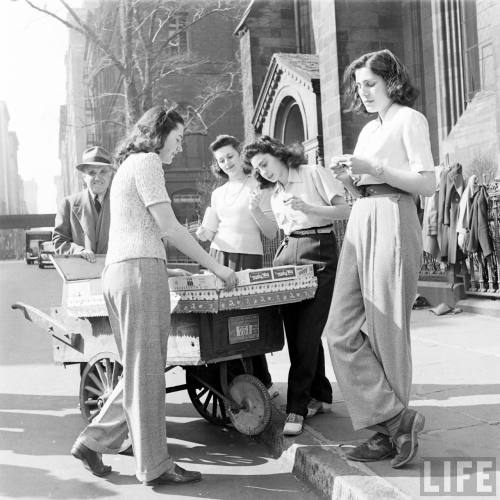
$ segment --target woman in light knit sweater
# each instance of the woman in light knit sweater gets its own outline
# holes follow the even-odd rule
[[[168,454],[165,427],[165,382],[164,371],[167,359],[167,343],[170,326],[170,306],[165,245],[167,241],[225,281],[228,289],[234,287],[236,280],[234,272],[210,257],[175,218],[165,186],[162,163],[170,164],[175,154],[181,151],[184,126],[183,118],[175,111],[156,106],[147,111],[118,149],[116,160],[118,168],[110,194],[111,220],[106,266],[102,277],[104,295],[112,328],[123,365],[123,376],[99,414],[83,431],[77,439],[71,451],[94,475],[105,476],[112,468],[102,464],[101,453],[118,453],[126,437],[130,434],[136,462],[136,477],[146,485],[156,485],[193,482],[202,479],[199,472],[185,470],[175,464]]]
[[[251,174],[251,168],[244,164],[240,154],[240,143],[234,136],[220,134],[210,146],[213,157],[212,170],[215,176],[226,181],[223,185],[214,190],[211,197],[211,205],[207,210],[207,216],[197,232],[198,238],[203,241],[211,241],[210,254],[220,263],[236,271],[247,269],[257,269],[263,267],[263,249],[261,234],[272,239],[279,231],[270,206],[271,189],[260,189],[257,180]],[[267,388],[271,397],[277,396],[278,392],[273,388],[272,379],[269,373],[265,355],[251,356],[254,374]]]

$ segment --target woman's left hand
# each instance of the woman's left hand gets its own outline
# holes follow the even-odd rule
[[[300,211],[304,213],[309,213],[312,207],[311,205],[303,201],[300,197],[292,196],[285,201],[284,200],[284,205],[293,209],[294,210]]]
[[[350,169],[351,173],[355,175],[366,174],[375,175],[375,167],[371,160],[361,157],[357,156],[353,156],[350,160]]]
[[[249,202],[249,208],[250,212],[253,212],[259,209],[262,199],[262,191],[261,189],[257,189],[253,191],[252,191],[250,195]]]

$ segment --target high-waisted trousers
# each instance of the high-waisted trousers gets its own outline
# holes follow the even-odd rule
[[[160,259],[142,258],[128,260],[108,265],[104,270],[102,278],[104,295],[111,325],[123,366],[123,376],[98,415],[82,432],[76,441],[99,453],[118,453],[126,438],[130,433],[136,464],[136,476],[141,481],[149,481],[174,468],[174,464],[169,456],[167,448],[165,413],[165,369],[167,358],[167,344],[170,327],[170,300],[166,262]]]
[[[335,374],[352,420],[354,429],[371,428],[379,430],[377,425],[397,415],[409,402],[412,377],[412,367],[410,333],[410,315],[415,298],[422,253],[421,230],[414,201],[411,196],[404,194],[387,196],[374,196],[360,199],[353,205],[340,255],[334,292],[325,331]]]
[[[331,302],[337,264],[337,247],[335,235],[332,233],[316,234],[308,236],[285,238],[278,250],[273,263],[273,266],[313,264],[318,283],[318,287],[314,298],[301,302],[280,306],[283,319],[290,359],[287,396],[287,412],[306,416],[308,404],[312,398],[328,403],[332,402],[332,387],[325,375],[325,360],[321,337],[328,315],[329,307]]]

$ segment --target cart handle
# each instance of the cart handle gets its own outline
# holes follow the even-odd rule
[[[72,332],[67,326],[50,316],[36,308],[27,304],[20,302],[11,305],[11,309],[18,309],[23,312],[25,318],[46,331],[55,338],[63,343],[76,350],[82,351],[82,336],[78,333]]]

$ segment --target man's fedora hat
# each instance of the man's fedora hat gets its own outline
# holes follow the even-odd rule
[[[95,146],[87,149],[83,152],[82,157],[82,163],[78,164],[75,168],[84,173],[86,167],[99,166],[106,166],[114,169],[111,160],[111,156],[107,150],[99,146]]]

